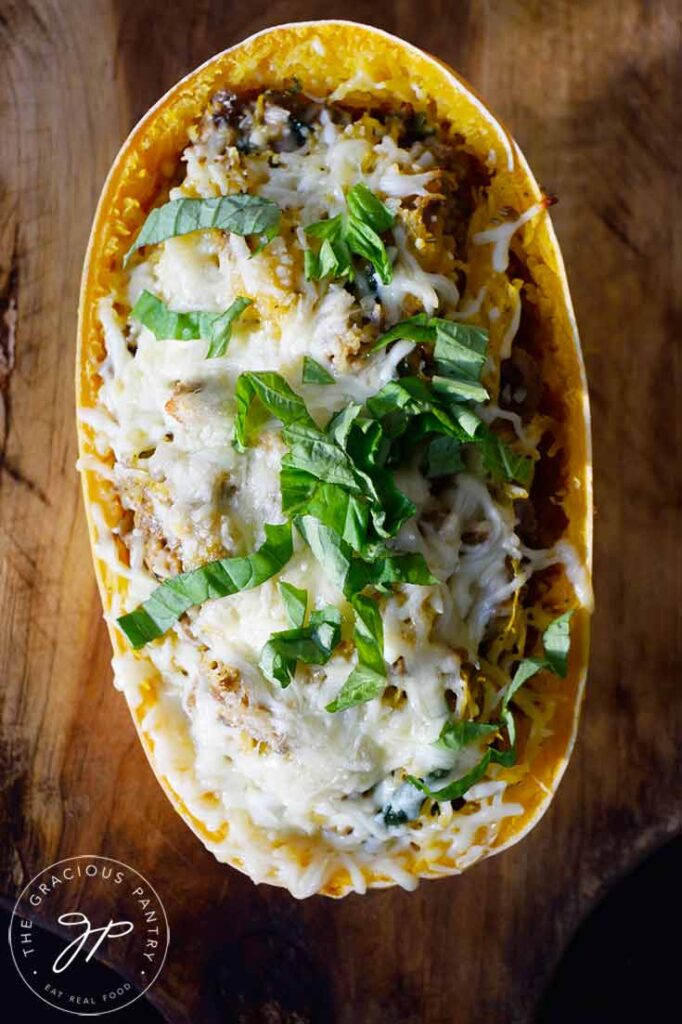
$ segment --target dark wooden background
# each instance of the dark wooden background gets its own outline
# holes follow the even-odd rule
[[[251,976],[263,1002],[271,993],[300,1011],[300,1017],[266,1018],[351,1024],[530,1023],[543,989],[576,926],[615,880],[679,828],[680,778],[676,771],[676,740],[680,735],[680,464],[681,205],[682,9],[674,0],[545,0],[329,2],[184,0],[0,0],[0,525],[0,680],[2,684],[0,890],[9,902],[32,874],[60,857],[97,852],[128,862],[150,878],[165,902],[173,934],[168,962],[151,996],[170,1022],[237,1020],[230,1007]],[[424,884],[416,893],[380,892],[335,903],[317,897],[301,904],[215,863],[171,810],[145,763],[121,696],[111,686],[109,643],[101,620],[77,478],[72,379],[79,275],[95,201],[111,160],[134,121],[177,79],[208,56],[269,23],[335,14],[375,23],[430,50],[463,72],[511,127],[545,188],[561,197],[553,213],[567,264],[583,340],[593,404],[596,489],[596,615],[591,673],[580,738],[570,769],[547,816],[524,843],[459,878]]]

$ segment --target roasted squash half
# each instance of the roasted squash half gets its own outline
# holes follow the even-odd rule
[[[441,61],[377,29],[340,20],[272,27],[215,56],[172,88],[136,125],[113,164],[97,207],[82,280],[76,381],[82,482],[97,579],[114,652],[114,671],[153,769],[176,810],[218,860],[302,897],[318,892],[332,896],[449,875],[515,843],[539,820],[558,787],[576,736],[588,660],[592,505],[588,399],[577,331],[562,260],[544,196],[514,140],[472,88]]]

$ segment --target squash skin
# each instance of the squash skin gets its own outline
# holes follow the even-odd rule
[[[491,190],[500,204],[523,210],[543,196],[515,141],[466,82],[441,61],[378,29],[339,20],[290,24],[268,29],[215,56],[174,86],[139,122],[122,147],[107,178],[97,207],[85,261],[80,296],[76,377],[76,401],[78,410],[94,406],[98,388],[97,367],[105,349],[97,318],[97,301],[115,287],[121,271],[121,260],[160,189],[165,188],[187,140],[187,130],[216,90],[227,85],[232,89],[278,87],[295,76],[305,80],[306,91],[322,96],[359,74],[357,95],[365,93],[363,74],[387,83],[387,92],[399,100],[415,100],[410,88],[415,82],[427,97],[436,101],[436,117],[450,120],[478,156],[495,155],[497,170]],[[532,233],[525,232],[524,247],[543,319],[543,380],[561,393],[565,412],[562,440],[567,453],[566,479],[572,482],[562,505],[569,521],[565,537],[576,550],[588,591],[592,546],[592,493],[589,406],[580,346],[562,258],[549,217],[544,215]],[[502,820],[496,838],[482,856],[497,853],[518,841],[535,825],[548,806],[564,772],[575,741],[587,670],[591,598],[586,593],[572,620],[572,643],[568,676],[552,693],[556,702],[551,735],[537,750],[528,773],[508,788],[504,799],[522,804],[525,813]],[[154,736],[142,723],[158,697],[159,679],[142,650],[135,656],[149,668],[142,702],[128,702],[142,745],[161,785],[178,813],[216,856],[245,871],[244,863],[221,850],[230,822],[214,830],[192,812],[154,762]],[[111,612],[112,596],[126,584],[95,552],[102,521],[112,529],[123,513],[113,485],[89,469],[82,469],[82,485],[98,585],[105,612]],[[340,865],[318,891],[333,898],[366,888],[394,885],[395,880],[361,864],[362,886]],[[436,871],[416,850],[400,854],[400,868],[413,877],[440,877],[461,871],[454,861],[441,860]],[[94,454],[92,429],[79,421],[79,450],[81,457]],[[122,634],[108,623],[114,655],[123,655],[128,649]],[[305,867],[307,850],[292,843],[291,855]],[[274,868],[269,883],[285,885]]]

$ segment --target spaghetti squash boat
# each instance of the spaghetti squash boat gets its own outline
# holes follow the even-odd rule
[[[272,28],[213,58],[171,90],[134,130],[112,167],[97,210],[83,277],[77,378],[81,469],[98,580],[114,650],[114,669],[155,772],[177,810],[217,858],[298,896],[332,895],[453,874],[522,837],[551,800],[573,744],[586,668],[591,514],[587,390],[564,271],[543,195],[514,142],[468,86],[437,60],[377,30],[341,21]]]

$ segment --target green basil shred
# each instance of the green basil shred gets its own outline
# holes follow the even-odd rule
[[[409,775],[405,778],[409,783],[436,802],[452,801],[461,797],[484,776],[489,765],[495,763],[510,768],[516,761],[516,733],[513,715],[509,709],[509,704],[522,685],[541,670],[546,670],[564,679],[567,673],[570,644],[570,620],[573,614],[572,609],[551,622],[542,635],[544,657],[528,657],[520,661],[510,682],[503,693],[498,721],[490,723],[454,720],[446,722],[436,743],[442,749],[459,752],[462,748],[485,739],[490,739],[507,731],[508,748],[501,750],[490,745],[477,764],[463,776],[436,790],[432,789],[425,780]]]
[[[302,372],[302,383],[310,384],[327,385],[334,383],[334,378],[331,373],[317,361],[308,356],[304,356]]]
[[[279,229],[281,213],[276,203],[263,197],[242,193],[212,198],[182,198],[170,201],[151,211],[123,261],[124,268],[135,252],[144,246],[157,244],[170,238],[185,235],[199,230],[216,229],[242,236],[260,237],[265,245],[275,237]]]
[[[353,257],[359,257],[369,263],[385,285],[391,282],[393,274],[391,262],[380,235],[394,226],[395,218],[388,208],[363,184],[358,184],[349,191],[346,198],[347,212],[309,225],[304,229],[307,235],[320,241],[319,250],[306,249],[304,256],[305,275],[308,280],[317,280],[327,277],[345,277],[350,281],[354,280],[355,272]]]
[[[248,298],[239,295],[228,309],[220,313],[198,312],[181,313],[172,311],[157,297],[145,289],[141,294],[131,312],[131,317],[150,330],[158,340],[190,340],[203,339],[209,342],[205,358],[216,358],[225,354],[231,336],[232,326],[234,322],[253,301]]]
[[[226,558],[210,562],[198,568],[170,578],[157,587],[146,601],[132,612],[118,618],[118,624],[135,650],[166,633],[182,615],[192,607],[211,599],[220,598],[256,587],[280,571],[290,559],[293,552],[291,526],[289,522],[279,525],[265,524],[265,540],[259,549],[247,556]]]
[[[376,601],[369,597],[357,594],[350,599],[355,615],[354,641],[358,659],[357,666],[353,669],[336,698],[325,709],[332,713],[342,711],[380,696],[386,685],[386,664],[384,658],[383,624],[380,611]]]

